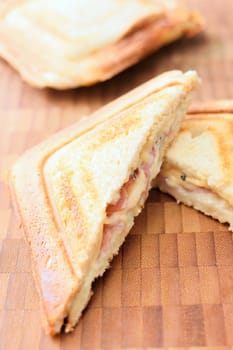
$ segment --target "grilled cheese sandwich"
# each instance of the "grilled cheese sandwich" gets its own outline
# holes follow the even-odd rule
[[[233,144],[231,133],[233,125],[233,101],[215,101],[198,106],[190,111],[183,123],[178,134],[167,151],[165,159],[159,176],[156,180],[157,184],[162,191],[167,192],[175,197],[177,201],[193,207],[218,220],[222,223],[229,223],[229,230],[233,230],[233,202],[232,198],[233,190],[232,176],[233,170],[233,160],[232,156]]]
[[[26,236],[31,248],[33,270],[40,299],[44,326],[47,333],[52,334],[59,333],[63,328],[67,333],[74,328],[91,295],[91,285],[94,279],[103,274],[113,256],[117,253],[133,224],[135,216],[139,214],[148,195],[152,180],[159,172],[165,150],[178,130],[189,104],[192,92],[198,83],[196,72],[182,73],[176,70],[161,75],[104,107],[87,119],[58,134],[24,154],[13,167],[10,180],[12,191],[23,225]]]

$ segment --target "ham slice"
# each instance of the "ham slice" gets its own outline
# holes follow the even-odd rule
[[[117,236],[118,235],[124,230],[125,226],[126,225],[122,222],[117,222],[119,223],[109,224],[105,224],[103,230],[103,236],[101,248],[101,253],[106,251],[108,249],[110,242],[112,238]]]
[[[133,176],[130,176],[130,178],[123,186],[120,191],[120,193],[118,201],[114,204],[109,204],[106,210],[107,215],[108,217],[115,213],[116,212],[120,211],[126,208],[130,189],[134,182],[134,180]]]
[[[111,218],[114,214],[116,218],[115,222],[109,224],[105,224],[103,228],[103,238],[102,242],[101,251],[106,251],[113,237],[119,234],[124,230],[125,226],[124,219],[127,213],[131,208],[128,207],[129,199],[131,191],[132,193],[133,186],[137,186],[137,179],[140,171],[143,171],[145,175],[145,187],[143,188],[138,201],[135,205],[136,207],[140,203],[142,198],[146,197],[148,194],[150,184],[151,176],[152,169],[156,155],[156,151],[155,146],[153,146],[150,153],[148,161],[141,164],[140,168],[134,170],[134,171],[130,176],[128,181],[124,184],[120,190],[119,198],[116,203],[110,203],[106,210],[107,218]],[[116,213],[120,214],[116,216]]]

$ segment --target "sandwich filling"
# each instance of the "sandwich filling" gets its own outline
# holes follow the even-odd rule
[[[146,146],[143,152],[141,164],[135,169],[131,173],[127,182],[121,188],[114,201],[107,206],[106,213],[106,218],[103,229],[103,237],[101,249],[101,252],[106,251],[111,244],[111,241],[124,230],[129,222],[132,222],[133,218],[138,215],[141,211],[148,194],[151,187],[151,182],[158,170],[161,164],[161,156],[160,151],[164,148],[165,144],[172,134],[172,128],[171,126],[166,129],[163,134],[157,137],[155,144]]]
[[[232,208],[230,204],[227,200],[222,197],[216,192],[213,189],[195,184],[189,181],[187,176],[179,172],[180,176],[169,175],[168,173],[160,174],[157,181],[158,186],[161,190],[170,194],[175,197],[178,202],[182,202],[188,206],[192,206],[196,209],[201,211],[206,214],[218,220],[222,223],[230,223],[230,230],[233,230],[233,215]]]
[[[108,205],[106,211],[106,218],[103,230],[103,239],[101,249],[102,252],[108,249],[110,242],[114,236],[121,232],[125,228],[127,223],[132,216],[136,216],[140,212],[147,197],[149,192],[151,177],[152,169],[156,156],[156,151],[154,145],[151,150],[149,158],[146,162],[142,162],[140,166],[134,170],[132,172],[128,180],[122,187],[115,202]]]

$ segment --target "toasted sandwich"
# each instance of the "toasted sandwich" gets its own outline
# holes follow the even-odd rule
[[[197,73],[190,71],[184,74],[179,71],[172,71],[155,78],[104,107],[90,117],[63,131],[25,153],[14,165],[10,177],[11,190],[31,249],[33,271],[40,299],[44,326],[47,333],[52,334],[58,333],[63,329],[67,332],[71,331],[77,322],[91,295],[91,286],[94,279],[103,274],[112,258],[116,254],[133,224],[135,216],[139,214],[148,195],[152,180],[159,172],[165,150],[175,135],[187,110],[191,94],[198,82]]]
[[[27,0],[17,1],[3,1],[0,5],[0,55],[19,71],[24,80],[37,87],[52,87],[58,89],[63,89],[86,85],[90,85],[110,78],[160,47],[182,36],[190,37],[200,32],[203,28],[203,21],[200,15],[190,10],[182,0],[71,0]]]
[[[165,158],[160,174],[156,180],[156,184],[159,186],[160,190],[168,193],[175,197],[177,201],[193,207],[198,210],[218,220],[222,223],[229,223],[229,230],[233,230],[233,182],[232,178],[233,174],[233,159],[232,155],[233,147],[233,140],[232,136],[233,124],[233,100],[229,101],[216,101],[204,104],[193,108],[186,117],[178,134],[167,151]]]

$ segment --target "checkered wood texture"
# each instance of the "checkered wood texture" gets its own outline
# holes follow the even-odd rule
[[[118,255],[112,262],[112,268],[105,273],[104,277],[94,283],[94,295],[78,326],[72,334],[53,338],[45,336],[41,328],[37,295],[31,273],[29,249],[24,240],[22,231],[12,210],[6,182],[7,170],[15,159],[25,150],[60,129],[71,124],[107,102],[163,71],[176,68],[183,69],[197,69],[203,80],[203,85],[195,96],[196,100],[205,100],[215,98],[233,98],[233,29],[232,20],[233,4],[231,0],[192,0],[193,5],[205,14],[207,21],[207,33],[205,37],[173,44],[148,58],[136,66],[105,83],[89,88],[60,92],[48,90],[36,90],[22,82],[16,73],[4,62],[0,60],[0,119],[1,123],[0,140],[0,350],[56,350],[135,349],[206,350],[233,350],[233,260],[232,235],[225,226],[183,205],[177,205],[171,197],[152,190],[143,212],[137,219],[135,225]]]

